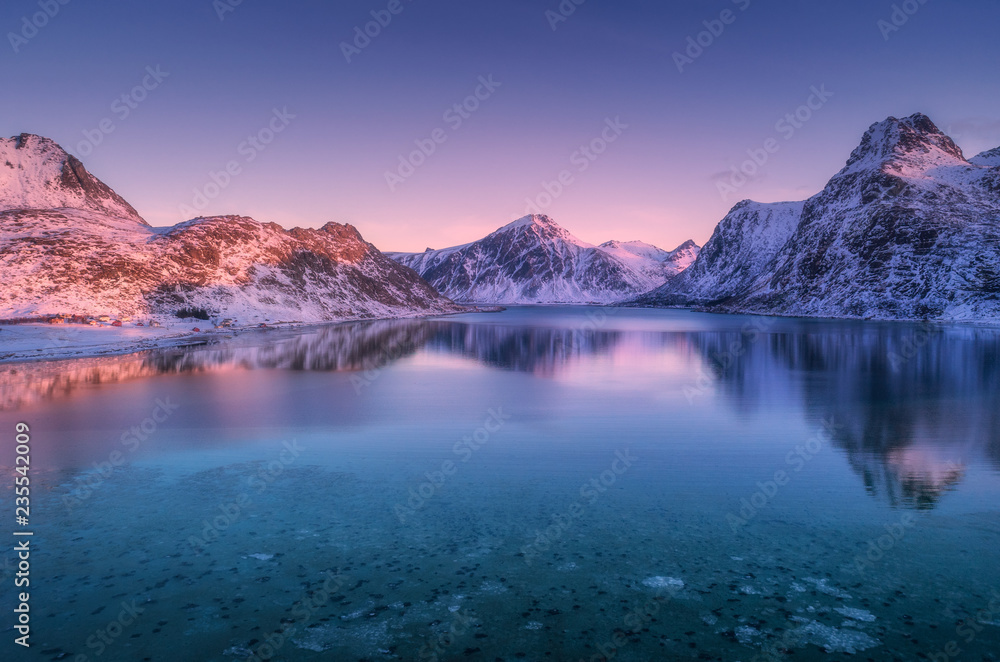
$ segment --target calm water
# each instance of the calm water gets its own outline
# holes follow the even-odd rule
[[[574,308],[516,308],[502,313],[244,334],[228,343],[114,358],[0,366],[0,428],[9,441],[18,420],[32,427],[32,658],[82,660],[743,660],[996,660],[1000,645],[1000,332],[990,329],[715,316],[687,312]],[[13,555],[5,544],[2,612],[10,651]],[[0,506],[13,517],[13,495],[6,480]],[[14,456],[7,443],[0,458],[9,477]]]

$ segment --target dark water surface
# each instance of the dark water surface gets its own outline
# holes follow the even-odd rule
[[[43,660],[685,660],[996,660],[1000,652],[1000,331],[981,328],[716,316],[688,312],[568,308],[516,308],[500,313],[244,334],[227,343],[110,358],[0,366],[0,427],[6,440],[0,462],[12,476],[14,423],[32,426],[31,657]],[[3,556],[3,650],[13,650],[13,542]],[[14,514],[12,480],[5,479],[0,512]]]

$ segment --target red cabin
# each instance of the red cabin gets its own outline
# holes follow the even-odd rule
[[[120,320],[116,320],[111,323],[111,326],[116,327],[120,327],[122,326],[122,322]]]

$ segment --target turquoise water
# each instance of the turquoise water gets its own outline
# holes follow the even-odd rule
[[[32,648],[18,657],[45,660],[782,660],[994,660],[1000,647],[1000,331],[980,328],[715,316],[689,312],[538,307],[487,314],[243,334],[225,343],[121,357],[0,366],[0,428],[12,440],[15,422],[28,422],[32,437]],[[3,629],[12,625],[14,554],[4,554]],[[7,479],[0,506],[13,517],[13,494]],[[13,452],[6,446],[0,461],[12,476]]]

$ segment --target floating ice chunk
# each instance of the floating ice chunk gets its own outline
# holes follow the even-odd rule
[[[880,645],[881,642],[860,631],[852,629],[840,629],[822,624],[816,621],[809,621],[790,632],[802,644],[813,644],[824,648],[827,653],[839,653],[854,654]]]
[[[246,558],[253,558],[262,561],[267,561],[272,559],[274,555],[270,554],[256,553],[255,554],[251,554]]]
[[[657,576],[647,578],[642,581],[642,585],[652,588],[658,588],[679,589],[684,588],[685,584],[683,580],[671,577]]]
[[[522,629],[531,630],[540,630],[545,626],[540,622],[533,621],[526,624]]]
[[[745,586],[740,587],[739,592],[746,595],[758,595],[762,593],[752,586],[748,585],[743,585]]]
[[[760,635],[760,631],[750,626],[739,626],[734,631],[737,639],[741,644],[748,645],[752,643],[754,638]]]
[[[852,599],[851,595],[833,586],[828,585],[829,580],[825,578],[821,580],[813,578],[805,578],[804,581],[813,584],[816,589],[822,593],[842,599]]]
[[[568,562],[557,567],[558,571],[566,572],[576,570],[579,566],[574,562]]]
[[[846,617],[856,621],[871,622],[875,621],[876,617],[871,612],[862,609],[845,607],[839,607],[834,609],[835,611]]]
[[[701,619],[706,625],[713,626],[718,622],[718,618],[713,614],[706,614],[701,617]]]
[[[483,582],[479,589],[480,592],[491,594],[500,594],[508,592],[509,589],[501,582],[497,581],[488,580]]]

